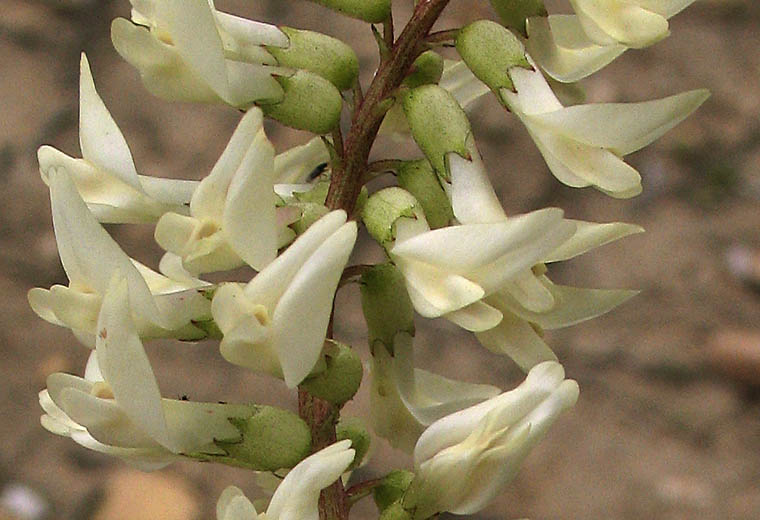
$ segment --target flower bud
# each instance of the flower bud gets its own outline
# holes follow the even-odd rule
[[[414,139],[438,174],[448,179],[446,163],[446,155],[454,151],[464,157],[469,157],[466,146],[466,140],[471,131],[470,124],[464,111],[450,93],[436,85],[425,85],[406,92],[403,101],[403,108]]]
[[[524,46],[513,33],[496,23],[488,20],[480,20],[469,25],[460,31],[456,43],[457,49],[460,55],[472,72],[491,89],[497,93],[502,87],[514,91],[514,87],[508,71],[514,67],[532,68],[526,57]]]
[[[412,520],[412,516],[410,512],[405,509],[399,502],[393,504],[384,510],[382,512],[379,518],[381,520]]]
[[[447,226],[453,220],[454,216],[451,204],[436,175],[430,163],[426,160],[404,162],[398,171],[397,178],[399,186],[413,195],[419,202],[422,207],[431,229],[435,229]]]
[[[385,247],[390,245],[395,239],[394,225],[399,218],[424,218],[418,202],[409,192],[397,187],[390,187],[377,192],[368,199],[362,211],[362,219],[370,235],[379,243]]]
[[[526,24],[526,19],[530,17],[543,16],[548,16],[548,13],[544,5],[543,0],[490,0],[493,7],[497,12],[505,26],[511,29],[519,31],[523,36],[527,37]]]
[[[414,310],[407,292],[403,275],[392,263],[375,265],[364,273],[361,280],[361,293],[362,307],[368,329],[370,347],[373,352],[378,348],[378,344],[384,346],[392,355],[393,351],[394,338],[400,333],[413,336],[415,331],[414,324]]]
[[[438,84],[443,73],[444,65],[443,57],[434,51],[426,51],[417,58],[413,63],[410,75],[404,79],[403,85],[410,88],[414,88],[428,84]]]
[[[327,339],[325,346],[324,353],[326,369],[318,374],[310,377],[303,381],[300,386],[315,396],[336,405],[341,405],[353,398],[361,383],[363,372],[363,368],[361,360],[351,347]]]
[[[278,103],[260,105],[265,114],[269,117],[294,128],[308,131],[320,135],[329,133],[339,124],[342,107],[342,99],[340,93],[332,83],[317,74],[304,70],[300,70],[291,76],[277,78],[284,91],[284,98]]]
[[[311,0],[314,2],[334,10],[351,17],[360,19],[370,23],[380,23],[386,20],[390,16],[391,10],[391,0]]]
[[[359,418],[352,417],[342,418],[336,426],[336,437],[338,441],[349,439],[352,447],[356,453],[353,461],[347,470],[351,470],[363,465],[371,448],[371,436],[365,425]]]
[[[329,81],[341,91],[352,88],[358,76],[359,68],[357,57],[353,49],[338,39],[316,32],[285,27],[279,29],[288,36],[290,45],[286,48],[268,47],[267,49],[277,61],[280,66],[306,70],[314,73]]]
[[[248,418],[230,418],[229,421],[240,431],[240,439],[235,441],[222,441],[218,440],[214,443],[228,455],[220,458],[230,459],[232,463],[258,471],[273,471],[283,468],[292,468],[309,454],[311,447],[311,435],[308,425],[295,414],[289,411],[269,406],[256,406],[254,414]]]
[[[373,489],[373,498],[379,511],[384,511],[400,501],[406,491],[414,478],[414,473],[406,470],[394,470],[387,475],[378,486]]]

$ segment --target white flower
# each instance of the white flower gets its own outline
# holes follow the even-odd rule
[[[223,491],[218,501],[216,509],[218,520],[318,520],[319,516],[318,502],[321,490],[331,485],[343,474],[354,459],[355,450],[350,448],[351,440],[344,440],[331,445],[306,458],[293,468],[278,486],[265,513],[259,513],[238,487],[230,486]]]
[[[48,174],[54,230],[60,258],[69,280],[69,286],[55,285],[48,290],[37,288],[30,290],[27,297],[32,308],[41,318],[54,324],[71,328],[80,340],[90,346],[94,346],[94,337],[102,300],[112,276],[117,270],[126,279],[129,286],[129,303],[133,318],[142,337],[176,337],[184,339],[200,339],[206,334],[190,324],[192,320],[201,320],[210,318],[210,305],[204,296],[194,289],[206,284],[196,279],[189,278],[184,281],[172,280],[129,258],[91,214],[78,192],[74,183],[66,172],[53,169]]]
[[[593,186],[610,195],[620,198],[633,197],[641,192],[641,178],[638,172],[620,158],[644,147],[678,124],[701,105],[710,94],[704,90],[696,90],[649,102],[591,104],[563,107],[552,91],[540,71],[514,67],[509,72],[516,90],[501,89],[499,93],[502,100],[524,123],[555,177],[565,184],[574,187]]]
[[[172,462],[179,454],[195,452],[225,454],[213,444],[215,440],[237,439],[241,433],[228,421],[230,417],[246,417],[252,414],[248,406],[229,405],[162,399],[156,380],[130,313],[128,281],[117,272],[107,290],[99,317],[95,351],[91,355],[84,378],[62,373],[51,374],[47,381],[48,389],[40,393],[40,402],[46,413],[42,418],[42,424],[51,432],[67,436],[86,447],[123,458],[146,469],[154,469]]]
[[[578,81],[598,71],[613,61],[627,50],[627,46],[617,43],[601,45],[588,38],[577,16],[573,15],[551,15],[547,17],[535,17],[527,20],[528,39],[524,42],[528,52],[547,74],[556,80],[567,83]]]
[[[410,453],[423,430],[437,420],[456,411],[469,407],[499,394],[501,390],[490,385],[467,383],[451,379],[414,367],[412,336],[401,331],[394,340],[394,353],[392,357],[383,345],[376,346],[371,362],[370,410],[372,423],[375,433],[388,440],[391,445]]]
[[[533,265],[569,238],[574,233],[574,225],[564,220],[561,209],[548,208],[497,222],[458,225],[431,230],[421,214],[414,218],[399,218],[395,225],[395,242],[389,250],[390,257],[404,275],[408,292],[416,311],[424,317],[432,318],[443,316],[469,331],[488,330],[501,321],[501,313],[483,301],[484,297],[497,291],[512,278]]]
[[[423,432],[414,450],[415,477],[404,499],[404,507],[415,511],[414,519],[423,519],[444,511],[460,514],[472,514],[484,508],[516,474],[522,462],[560,414],[575,404],[579,391],[576,381],[564,379],[564,370],[558,363],[549,361],[538,365],[532,369],[523,383],[517,388],[469,408],[440,419]]]
[[[610,45],[619,43],[632,48],[642,48],[653,44],[669,35],[669,25],[667,20],[694,2],[696,0],[569,0],[586,34],[591,40],[600,45]]]
[[[599,70],[614,60],[629,48],[637,48],[649,46],[669,35],[667,20],[695,1],[693,0],[607,0],[602,2],[595,0],[571,0],[577,15],[553,15],[546,17],[532,17],[527,20],[528,38],[526,42],[527,50],[547,74],[561,82],[575,82]]]
[[[500,312],[503,318],[497,326],[490,329],[477,331],[477,336],[483,345],[495,352],[507,354],[526,372],[535,365],[543,361],[556,360],[556,356],[541,338],[535,329],[553,329],[572,325],[603,314],[635,295],[637,291],[586,289],[554,285],[544,273],[546,263],[568,260],[595,248],[644,230],[638,226],[624,223],[601,224],[565,219],[576,230],[569,238],[534,265],[522,270],[485,299],[485,303]],[[453,153],[448,156],[452,184],[447,187],[455,216],[460,222],[468,224],[505,222],[509,221],[493,189],[474,142],[468,144],[471,158],[467,160]]]
[[[322,350],[336,288],[357,236],[357,228],[354,222],[346,222],[346,212],[339,210],[328,214],[315,223],[275,260],[244,286],[234,283],[224,284],[216,291],[212,304],[212,314],[224,337],[220,346],[221,354],[231,363],[284,378],[289,387],[295,387],[311,372],[318,360]]]
[[[176,213],[166,213],[159,220],[155,230],[155,239],[164,249],[181,257],[185,268],[194,274],[232,269],[247,264],[260,271],[275,258],[280,241],[286,243],[293,237],[284,231],[292,216],[292,211],[287,207],[277,212],[274,188],[274,148],[267,138],[263,128],[263,116],[261,110],[254,107],[244,115],[224,151],[208,176],[203,179],[191,198],[189,216]]]
[[[252,21],[217,11],[210,0],[161,0],[132,0],[132,22],[122,18],[115,19],[112,24],[112,39],[117,52],[138,70],[147,89],[157,96],[172,100],[226,103],[238,107],[248,107],[255,101],[280,99],[284,93],[272,74],[283,73],[276,65],[276,60],[266,51],[265,46],[288,47],[289,38],[275,26]]]
[[[138,175],[128,146],[122,134],[96,90],[86,56],[82,53],[80,68],[80,98],[79,137],[83,159],[75,159],[49,146],[43,146],[37,151],[42,177],[47,184],[50,170],[62,169],[68,172],[89,208],[99,221],[110,223],[129,223],[154,222],[166,211],[186,212],[185,207],[198,183],[191,181],[155,178]]]

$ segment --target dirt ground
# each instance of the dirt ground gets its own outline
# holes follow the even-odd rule
[[[593,191],[567,189],[553,179],[521,126],[490,99],[475,107],[474,128],[499,194],[510,214],[557,205],[575,219],[637,222],[648,231],[551,270],[555,281],[606,288],[639,288],[641,295],[605,317],[551,334],[548,340],[582,390],[576,409],[562,418],[526,462],[520,475],[479,518],[586,519],[760,519],[760,148],[760,6],[756,1],[702,0],[672,20],[672,37],[645,51],[632,51],[583,84],[588,101],[640,101],[705,86],[714,94],[698,113],[652,146],[628,158],[644,177],[645,194],[630,201],[617,201]],[[35,151],[44,142],[77,157],[78,53],[87,51],[98,88],[129,142],[139,170],[147,174],[199,179],[210,170],[240,115],[226,108],[164,103],[144,91],[134,70],[120,59],[109,42],[109,23],[116,15],[128,16],[127,0],[0,0],[0,180],[4,194],[0,218],[0,291],[4,296],[0,333],[4,356],[0,371],[0,509],[0,518],[35,519],[33,510],[25,517],[12,498],[36,493],[48,518],[80,520],[211,519],[218,493],[229,484],[240,485],[252,498],[259,494],[251,476],[240,470],[184,462],[150,475],[135,473],[120,462],[97,455],[42,430],[37,394],[52,371],[81,372],[87,353],[68,332],[37,319],[25,301],[28,288],[66,282],[55,248],[47,191],[38,174]],[[154,343],[149,352],[166,396],[188,395],[195,400],[245,400],[294,406],[283,385],[224,364],[213,343],[188,344]],[[441,321],[419,323],[420,364],[446,375],[510,387],[520,379],[516,368]],[[345,39],[358,50],[368,83],[374,61],[370,32],[360,23],[327,16],[327,11],[304,1],[217,1],[221,9],[263,20],[322,30]],[[337,334],[367,356],[357,295],[351,289],[340,294]],[[148,226],[109,228],[132,256],[155,266],[160,254]],[[487,1],[452,0],[441,29],[490,14]],[[361,477],[373,477],[410,460],[378,440],[375,463],[361,470]],[[271,126],[269,134],[280,150],[306,139],[303,134]],[[348,408],[349,414],[366,414],[366,390]],[[373,505],[357,506],[356,518],[371,518]],[[396,1],[399,21],[408,13],[411,2]],[[397,145],[380,142],[377,157]]]

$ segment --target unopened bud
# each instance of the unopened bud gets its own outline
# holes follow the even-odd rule
[[[486,20],[480,20],[469,25],[460,31],[456,43],[459,54],[476,77],[497,93],[502,87],[514,91],[514,86],[508,71],[515,67],[532,68],[526,57],[524,46],[514,34],[497,23]]]
[[[351,440],[351,446],[355,451],[355,457],[348,469],[351,470],[362,465],[366,458],[371,446],[371,436],[367,428],[359,418],[352,417],[342,418],[336,426],[336,435],[337,441],[348,439]]]
[[[433,51],[426,51],[415,60],[412,66],[411,73],[403,80],[403,85],[410,88],[414,88],[428,84],[438,84],[442,76],[444,67],[444,61],[442,56]]]
[[[216,441],[216,445],[224,450],[232,463],[258,471],[273,471],[283,468],[291,468],[309,455],[311,446],[311,435],[308,425],[295,414],[289,411],[269,406],[255,406],[255,412],[248,418],[230,418],[229,421],[240,431],[240,439],[233,441]]]
[[[436,175],[429,161],[423,160],[404,162],[397,172],[398,185],[413,195],[419,202],[422,207],[431,230],[448,226],[454,217],[453,210],[451,204]]]
[[[298,70],[291,76],[277,78],[285,93],[283,98],[279,103],[259,105],[266,115],[288,126],[321,135],[329,133],[339,124],[342,107],[342,98],[340,93],[332,83],[317,74],[304,70]]]
[[[433,166],[437,173],[446,179],[449,177],[446,165],[446,156],[453,151],[466,158],[470,158],[466,146],[467,137],[471,134],[470,124],[464,111],[449,92],[437,85],[425,85],[411,90],[405,94],[403,101],[404,111],[415,141]]]
[[[412,520],[412,516],[410,512],[403,508],[402,504],[398,502],[391,505],[387,508],[383,510],[378,520]]]
[[[373,498],[379,510],[384,511],[400,501],[406,491],[414,478],[414,473],[404,470],[394,470],[384,477],[381,484],[373,489]]]
[[[404,277],[395,265],[389,263],[376,265],[366,271],[363,275],[360,282],[362,307],[368,330],[370,347],[373,353],[378,348],[383,347],[392,355],[395,337],[401,333],[411,336],[415,334],[414,319],[414,309],[406,288]]]
[[[280,66],[306,70],[314,73],[329,81],[341,91],[352,88],[358,76],[359,68],[357,57],[353,49],[338,39],[316,32],[285,27],[279,29],[288,36],[290,44],[287,48],[270,47],[266,48],[275,58]]]
[[[518,31],[527,38],[526,23],[526,19],[530,17],[541,16],[549,16],[542,0],[490,0],[493,7],[498,14],[502,22],[505,26]]]
[[[326,367],[322,372],[308,378],[301,383],[300,387],[317,397],[336,405],[341,405],[353,398],[361,383],[363,372],[363,368],[361,360],[351,347],[328,339],[325,345],[324,356]]]
[[[380,23],[386,20],[390,16],[391,10],[391,0],[310,0],[316,3],[337,11],[351,17],[360,19],[370,23]]]
[[[389,187],[374,193],[367,201],[362,211],[362,219],[368,231],[373,238],[384,247],[390,246],[395,239],[395,223],[400,218],[424,218],[418,201],[409,192],[397,187]]]

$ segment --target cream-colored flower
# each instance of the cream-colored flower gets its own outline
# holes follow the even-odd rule
[[[210,303],[196,289],[207,283],[189,277],[182,281],[172,280],[129,258],[93,216],[80,196],[74,183],[66,172],[52,169],[48,174],[54,230],[60,258],[69,280],[69,286],[55,285],[49,289],[36,288],[29,291],[28,298],[32,309],[42,318],[54,324],[71,328],[80,340],[92,347],[95,343],[96,324],[104,295],[114,273],[119,271],[129,285],[130,310],[141,337],[175,337],[185,339],[200,339],[206,334],[191,324],[192,320],[202,320],[210,318]]]
[[[418,441],[414,451],[415,477],[404,499],[404,507],[415,512],[412,518],[419,520],[427,518],[439,512],[448,511],[457,514],[471,514],[483,509],[514,478],[522,462],[559,416],[575,404],[579,391],[576,381],[564,379],[564,370],[558,363],[549,361],[538,365],[532,369],[523,383],[515,389],[438,420],[425,430]]]
[[[321,354],[336,288],[356,239],[357,229],[355,222],[346,222],[346,212],[339,210],[328,214],[315,223],[284,252],[246,285],[231,283],[222,285],[215,293],[211,309],[215,321],[224,335],[220,348],[222,355],[231,363],[284,378],[289,387],[295,387],[312,371]]]
[[[404,275],[408,292],[416,311],[427,318],[444,317],[469,331],[479,331],[494,328],[501,320],[501,313],[483,301],[485,297],[499,290],[513,278],[533,265],[572,236],[575,226],[564,219],[561,209],[549,208],[497,222],[477,223],[464,223],[431,231],[422,213],[413,218],[399,218],[395,224],[395,241],[388,251],[391,258]]]
[[[528,52],[547,74],[556,80],[567,83],[578,81],[598,71],[613,61],[629,48],[619,43],[601,45],[588,38],[577,16],[573,15],[549,15],[551,16],[530,18],[527,23],[528,37],[524,44]]]
[[[484,303],[499,311],[504,318],[494,328],[477,331],[477,336],[483,345],[495,352],[507,354],[526,372],[542,361],[556,360],[556,356],[541,338],[537,330],[565,327],[603,314],[635,295],[637,291],[617,290],[585,289],[555,285],[545,274],[546,268],[544,264],[568,260],[595,248],[643,230],[639,226],[623,223],[600,224],[566,219],[574,228],[574,233],[555,249],[544,256],[537,263],[518,272],[485,299]],[[452,184],[447,187],[456,219],[465,224],[509,222],[505,213],[494,191],[475,145],[471,142],[469,146],[470,160],[451,153],[448,159]]]
[[[644,147],[678,124],[701,105],[710,94],[704,90],[696,90],[649,102],[589,104],[563,107],[547,83],[540,71],[515,67],[508,71],[516,90],[501,89],[499,93],[502,100],[523,122],[555,177],[565,184],[574,187],[592,186],[614,197],[625,198],[633,197],[641,192],[641,178],[638,172],[620,158]]]
[[[218,501],[216,509],[218,520],[318,520],[319,516],[318,502],[321,490],[331,485],[345,472],[355,457],[355,450],[350,448],[351,440],[344,440],[331,445],[306,458],[293,468],[279,485],[274,493],[265,513],[257,513],[256,509],[239,488],[230,485],[223,491]]]
[[[612,45],[618,43],[633,48],[642,48],[653,44],[669,35],[669,25],[667,20],[694,2],[696,0],[569,0],[588,38],[600,45]]]
[[[395,447],[408,452],[412,451],[420,435],[429,425],[445,416],[491,398],[499,394],[501,390],[490,385],[468,383],[451,379],[414,367],[412,336],[402,332],[395,337],[393,357],[383,346],[376,347],[371,362],[370,412],[373,430]]]
[[[116,272],[104,298],[97,325],[96,349],[91,355],[84,378],[62,373],[51,374],[47,381],[47,389],[40,393],[40,402],[46,414],[42,418],[42,424],[51,432],[69,437],[88,448],[117,456],[146,469],[155,469],[174,461],[182,453],[199,452],[224,455],[213,441],[239,438],[240,433],[228,420],[234,417],[244,418],[252,414],[251,407],[163,399],[130,312],[128,281]]]
[[[138,175],[128,146],[121,132],[96,90],[86,56],[82,53],[80,68],[80,97],[79,136],[82,159],[73,158],[50,146],[43,146],[37,151],[42,178],[47,184],[50,170],[65,170],[71,177],[90,210],[101,223],[129,223],[154,222],[163,214],[169,211],[187,213],[186,206],[199,183],[191,181],[157,178]]]
[[[155,239],[164,249],[181,257],[185,268],[194,274],[232,269],[247,264],[258,270],[262,269],[275,258],[278,246],[286,244],[294,235],[285,227],[293,220],[292,208],[276,209],[274,154],[274,148],[267,138],[263,128],[263,116],[261,110],[254,107],[244,115],[224,151],[208,176],[203,179],[190,200],[190,215],[167,213],[162,216],[155,229]]]
[[[276,66],[276,62],[264,46],[285,47],[289,45],[288,37],[275,26],[249,20],[218,11],[210,0],[161,0],[132,0],[132,21],[121,18],[115,19],[112,24],[112,39],[117,52],[139,71],[147,89],[157,96],[172,100],[225,103],[238,107],[248,107],[255,101],[276,101],[282,98],[283,90],[272,75],[284,72]]]

